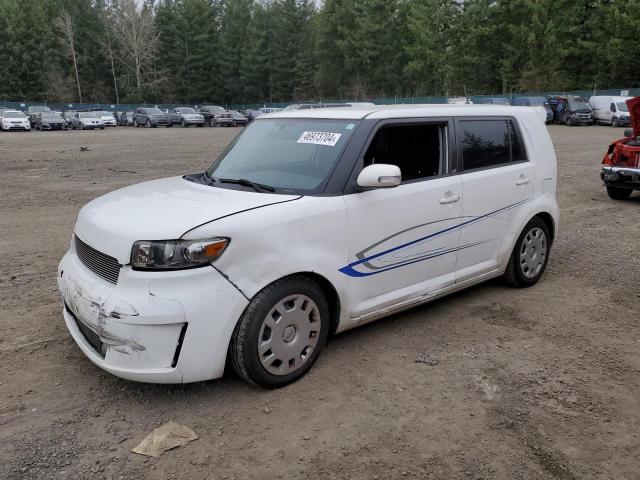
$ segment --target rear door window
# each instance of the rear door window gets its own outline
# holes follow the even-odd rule
[[[515,162],[526,161],[526,154],[513,120],[508,119],[480,119],[476,120],[459,120],[457,130],[460,157],[462,170],[473,170],[494,167]]]

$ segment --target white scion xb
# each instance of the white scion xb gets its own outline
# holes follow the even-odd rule
[[[191,382],[222,377],[227,359],[242,378],[266,387],[282,386],[299,378],[311,368],[328,336],[500,275],[517,288],[531,286],[543,275],[558,225],[555,152],[540,113],[530,107],[479,105],[435,106],[297,110],[262,116],[245,129],[204,173],[151,181],[124,188],[93,200],[79,212],[70,249],[59,264],[58,283],[64,302],[63,315],[70,333],[87,357],[97,366],[126,379],[162,383]]]

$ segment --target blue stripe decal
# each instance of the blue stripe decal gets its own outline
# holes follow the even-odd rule
[[[422,257],[419,259],[372,272],[363,273],[355,270],[357,266],[375,259],[416,244],[451,231],[480,221],[497,214],[517,207],[534,200],[541,195],[538,195],[533,197],[523,200],[483,215],[470,219],[459,224],[409,242],[373,255],[361,259],[339,269],[340,272],[351,277],[364,277],[386,272],[392,270],[426,260],[438,257],[446,254],[451,253],[486,242],[481,242],[462,246],[429,256]]]

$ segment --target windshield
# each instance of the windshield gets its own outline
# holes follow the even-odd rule
[[[24,113],[16,111],[6,111],[8,112],[4,112],[3,116],[6,118],[26,118],[26,116]]]
[[[81,113],[79,114],[79,118],[94,119],[96,118],[96,115],[94,113],[90,113],[86,112],[88,113]]]
[[[29,112],[31,113],[35,113],[47,111],[50,111],[49,107],[41,106],[32,106],[34,107],[29,107]]]
[[[269,119],[255,121],[221,154],[208,171],[208,175],[215,179],[245,179],[284,191],[310,192],[320,187],[328,177],[355,129],[357,122],[350,120],[302,119]]]
[[[185,114],[195,114],[197,113],[194,109],[190,108],[182,108],[181,110],[180,108],[180,113]]]
[[[624,102],[617,102],[616,105],[618,111],[623,112],[628,112],[628,107],[626,103]]]
[[[573,100],[569,100],[569,105],[573,111],[581,110],[586,110],[591,111],[591,107],[586,101],[582,100],[572,99]]]
[[[148,109],[146,109],[146,114],[156,115],[159,114],[163,114],[163,113],[160,109],[150,108]]]
[[[43,119],[52,120],[57,120],[62,118],[57,114],[49,112],[46,112],[41,114],[41,118]]]

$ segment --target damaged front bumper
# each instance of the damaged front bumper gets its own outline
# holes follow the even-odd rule
[[[63,302],[63,315],[68,329],[81,350],[94,364],[115,375],[130,380],[157,383],[184,383],[222,377],[229,341],[236,323],[248,303],[247,299],[219,273],[212,267],[172,272],[140,272],[123,265],[116,286],[97,276],[80,261],[73,246],[59,264],[57,279]]]
[[[640,168],[608,166],[602,167],[601,178],[605,185],[606,186],[631,189],[636,190],[640,190]]]

